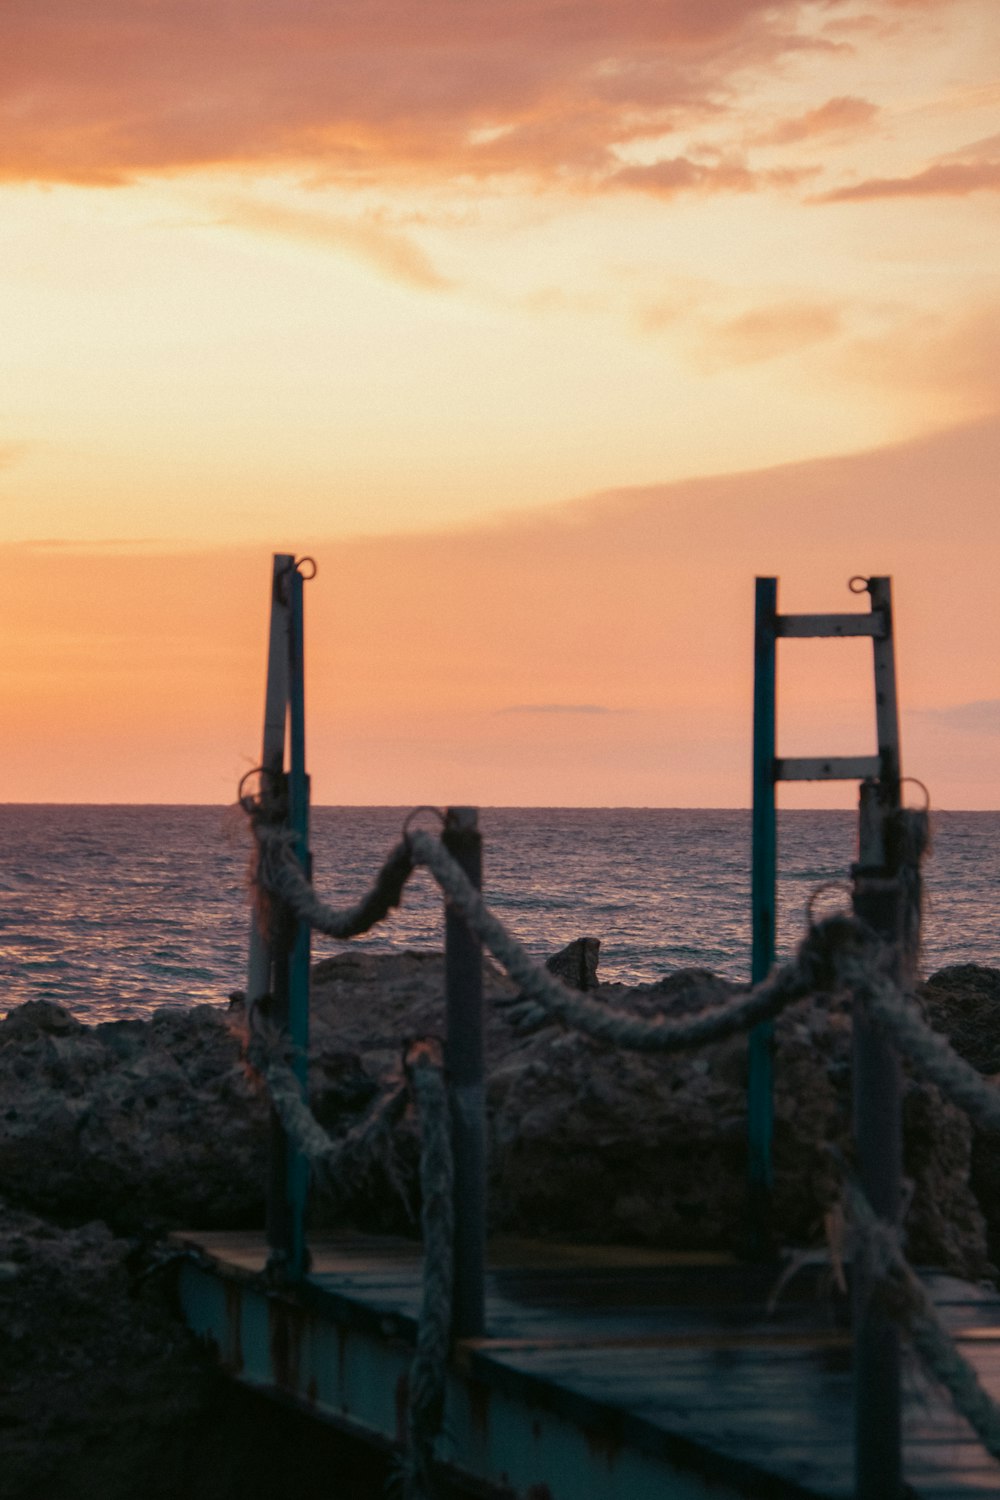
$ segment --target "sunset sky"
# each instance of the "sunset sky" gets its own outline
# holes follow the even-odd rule
[[[943,807],[1000,808],[1000,7],[995,0],[476,0],[8,0],[0,15],[0,596],[3,801],[227,802],[259,751],[270,552],[315,555],[320,574],[307,588],[310,770],[317,802],[737,806],[749,802],[753,575],[777,572],[786,609],[851,609],[850,574],[894,575],[905,766]],[[783,753],[862,753],[874,748],[870,644],[784,642],[779,666]],[[784,803],[848,804],[853,788],[786,789]]]

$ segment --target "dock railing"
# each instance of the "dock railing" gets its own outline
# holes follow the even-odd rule
[[[407,881],[418,866],[428,870],[444,893],[447,1032],[443,1060],[431,1042],[411,1046],[405,1071],[420,1114],[425,1283],[410,1391],[410,1466],[407,1494],[413,1500],[430,1492],[435,1437],[442,1421],[445,1366],[452,1340],[483,1333],[485,1262],[486,1145],[483,1084],[481,951],[485,947],[518,985],[524,1002],[610,1046],[666,1055],[749,1030],[808,996],[851,995],[862,1061],[855,1069],[856,1170],[842,1162],[844,1202],[854,1230],[857,1500],[896,1500],[901,1494],[898,1331],[909,1339],[992,1455],[1000,1458],[1000,1412],[950,1338],[904,1254],[898,1208],[899,1090],[884,1087],[903,1057],[987,1130],[1000,1130],[1000,1093],[925,1023],[914,996],[912,957],[919,919],[920,863],[927,842],[928,814],[904,809],[880,813],[878,827],[884,843],[877,865],[863,855],[854,872],[854,911],[812,921],[794,956],[721,1006],[707,989],[703,1009],[676,1019],[650,1018],[604,1004],[568,987],[532,957],[485,904],[480,888],[480,843],[475,809],[454,808],[440,814],[441,836],[407,824],[369,889],[355,905],[338,909],[321,901],[298,854],[298,832],[266,814],[266,798],[246,797],[256,839],[258,892],[294,922],[342,940],[369,930],[398,905]],[[283,1131],[309,1169],[334,1176],[374,1133],[384,1131],[403,1105],[401,1086],[376,1100],[358,1126],[334,1142],[308,1108],[301,1051],[251,998],[249,1058],[266,1082]],[[862,789],[862,829],[871,810],[872,790]]]

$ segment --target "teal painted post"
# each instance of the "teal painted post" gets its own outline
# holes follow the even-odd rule
[[[271,601],[261,780],[261,797],[274,819],[287,817],[287,782],[285,766],[289,687],[289,620],[287,578],[295,559],[287,553],[273,555]],[[252,924],[247,994],[248,1015],[257,1003],[266,1004],[269,1021],[282,1030],[287,1024],[289,984],[289,958],[287,924],[281,903],[273,901],[267,926],[262,927],[255,913]],[[291,1239],[288,1206],[287,1140],[279,1115],[271,1105],[266,1203],[266,1229],[270,1267],[278,1276],[287,1274]]]
[[[900,1330],[891,1310],[880,1295],[879,1278],[863,1245],[855,1255],[852,1288],[854,1349],[855,1435],[855,1500],[900,1500],[903,1494]],[[902,1072],[900,1060],[889,1039],[881,1035],[856,1000],[853,1017],[853,1117],[860,1185],[880,1220],[898,1231],[901,1218],[902,1190]],[[898,778],[895,788],[868,780],[860,788],[859,859],[854,868],[854,914],[895,950],[889,976],[902,984],[913,979],[911,959],[904,949],[902,890],[898,862],[886,836],[898,807]]]
[[[752,983],[762,980],[773,965],[775,950],[776,866],[776,817],[775,772],[777,578],[756,578],[755,606],[752,855]],[[770,1205],[773,1176],[772,1159],[773,1115],[773,1024],[767,1021],[752,1029],[749,1040],[748,1093],[748,1205],[751,1249],[765,1254],[770,1242]]]
[[[286,576],[289,613],[289,824],[296,837],[295,851],[309,878],[312,874],[312,859],[309,847],[309,814],[310,786],[305,764],[304,618],[302,573],[294,565]],[[305,1095],[308,1087],[309,1012],[310,1000],[311,934],[308,923],[296,923],[292,939],[289,967],[288,1033],[294,1049],[292,1066]],[[289,1275],[302,1275],[307,1267],[305,1224],[310,1170],[305,1159],[289,1143],[287,1173],[290,1218]]]
[[[452,1121],[455,1214],[452,1333],[453,1338],[481,1338],[485,1328],[486,1208],[486,1142],[484,1066],[483,961],[481,941],[448,902],[445,907],[446,1066]],[[449,807],[441,840],[477,890],[482,888],[482,843],[476,808]]]
[[[290,554],[274,554],[272,561],[271,591],[263,734],[261,764],[261,796],[270,799],[279,799],[283,788],[288,686],[288,615],[283,579],[295,560]],[[253,913],[251,925],[247,988],[247,1009],[272,991],[272,965],[274,956],[270,939]]]

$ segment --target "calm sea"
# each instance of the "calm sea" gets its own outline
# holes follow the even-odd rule
[[[250,840],[241,812],[210,807],[8,805],[0,811],[0,1012],[29,999],[54,999],[88,1021],[142,1016],[163,1005],[220,1001],[243,985],[248,921],[246,874]],[[480,815],[485,841],[485,889],[490,904],[530,951],[543,958],[580,934],[597,935],[602,941],[600,974],[606,981],[647,982],[679,967],[701,965],[738,980],[748,977],[750,813],[738,810],[486,809]],[[1000,966],[1000,813],[936,813],[933,853],[926,870],[929,896],[923,969],[970,961]],[[779,827],[779,946],[785,953],[802,931],[806,900],[820,882],[844,880],[854,854],[855,820],[851,812],[783,812]],[[319,808],[312,815],[316,886],[327,900],[343,905],[356,900],[401,830],[405,808]],[[402,910],[358,945],[372,950],[441,945],[441,905],[430,878],[422,872],[409,885]],[[338,946],[320,937],[317,956]]]

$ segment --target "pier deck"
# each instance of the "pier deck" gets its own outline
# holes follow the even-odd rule
[[[773,1313],[766,1311],[775,1271],[717,1257],[687,1257],[637,1250],[506,1241],[492,1243],[487,1284],[487,1338],[458,1342],[449,1371],[441,1454],[451,1475],[480,1489],[542,1500],[722,1500],[732,1497],[849,1500],[854,1491],[851,1349],[844,1308],[820,1267],[804,1268],[784,1290]],[[421,1247],[405,1240],[348,1235],[311,1242],[312,1270],[295,1289],[269,1287],[262,1275],[267,1253],[263,1236],[249,1233],[197,1233],[173,1237],[189,1253],[179,1264],[179,1294],[189,1325],[214,1344],[228,1372],[380,1446],[402,1445],[420,1289]],[[918,1500],[977,1500],[1000,1495],[1000,1467],[916,1363],[904,1352],[905,1478]],[[924,1280],[987,1390],[1000,1398],[1000,1295],[930,1272]]]

